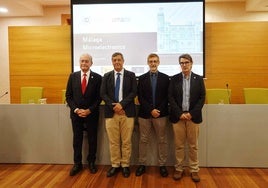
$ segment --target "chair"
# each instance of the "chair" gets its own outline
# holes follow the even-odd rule
[[[66,104],[66,99],[65,95],[66,93],[66,89],[63,89],[62,92],[62,103],[65,104]]]
[[[245,102],[247,104],[268,104],[268,88],[245,88],[243,89]]]
[[[231,102],[231,89],[206,89],[206,94],[207,104],[230,104]]]
[[[24,104],[37,104],[39,101],[39,99],[43,98],[43,87],[21,87],[21,103]]]

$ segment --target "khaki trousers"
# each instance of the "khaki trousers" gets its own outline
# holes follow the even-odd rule
[[[176,162],[175,167],[176,171],[182,171],[183,169],[183,165],[185,158],[185,149],[186,143],[188,144],[189,164],[190,172],[197,172],[199,171],[198,150],[198,144],[199,128],[199,124],[196,124],[191,121],[190,121],[181,120],[176,123],[172,124],[174,133],[175,151]]]
[[[108,135],[110,151],[110,155],[112,167],[129,167],[130,163],[131,152],[132,144],[131,142],[133,129],[134,127],[134,119],[133,117],[129,118],[127,116],[123,115],[119,115],[115,114],[112,118],[107,118],[105,119],[106,123],[106,130]]]
[[[151,134],[154,131],[156,135],[158,146],[158,160],[159,166],[165,166],[166,164],[167,156],[168,152],[167,137],[167,117],[162,117],[160,118],[150,118],[146,119],[142,118],[138,118],[139,124],[140,139],[139,140],[139,164],[142,165],[146,165],[146,156],[148,148],[148,144],[150,140]]]

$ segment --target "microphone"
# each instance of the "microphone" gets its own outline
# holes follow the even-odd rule
[[[7,90],[5,93],[0,96],[0,99],[9,93],[8,92]]]
[[[229,104],[231,104],[231,99],[229,90],[229,86],[227,82],[226,84],[226,88],[228,96]]]
[[[0,99],[9,93],[8,92],[7,90],[3,95],[0,96]]]

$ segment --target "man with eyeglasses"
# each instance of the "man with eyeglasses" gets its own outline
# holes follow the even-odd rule
[[[179,58],[179,63],[181,67],[182,72],[175,75],[171,78],[169,88],[169,92],[170,116],[170,120],[172,124],[174,134],[175,150],[176,162],[175,167],[175,171],[173,177],[174,180],[180,180],[182,177],[184,172],[185,146],[186,142],[188,144],[189,168],[191,175],[192,180],[195,182],[199,182],[200,178],[198,174],[199,169],[198,152],[198,147],[199,125],[202,121],[202,110],[205,100],[205,87],[202,76],[196,74],[191,71],[193,63],[192,57],[188,54],[182,54]]]
[[[154,130],[157,139],[158,147],[158,159],[160,175],[164,177],[168,176],[168,172],[166,168],[167,152],[168,147],[167,142],[167,133],[166,131],[167,127],[168,105],[168,93],[169,77],[165,74],[158,71],[158,67],[160,63],[158,54],[151,53],[147,58],[147,63],[150,70],[144,74],[139,77],[138,88],[138,100],[140,104],[139,112],[138,117],[140,137],[139,142],[139,166],[136,171],[136,176],[140,176],[145,173],[146,157],[148,144],[150,140],[151,132]]]

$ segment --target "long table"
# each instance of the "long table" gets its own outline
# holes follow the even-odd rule
[[[61,164],[73,164],[72,134],[71,121],[69,115],[69,108],[63,104],[47,104],[43,105],[31,104],[0,104],[0,163],[38,163]],[[268,167],[268,152],[267,148],[268,140],[268,118],[267,114],[268,110],[268,105],[247,105],[243,104],[217,105],[205,105],[203,109],[203,121],[200,126],[199,149],[199,154],[200,166],[209,167]],[[98,139],[97,164],[109,165],[110,161],[109,144],[105,127],[104,110],[102,105],[100,108],[100,118],[98,134]],[[157,154],[157,145],[155,137],[153,133],[148,149],[147,165],[158,165]],[[133,143],[132,150],[131,164],[138,164],[138,151],[139,129],[137,121],[136,121],[132,139]],[[173,166],[175,161],[174,152],[174,140],[171,123],[169,124],[167,132],[169,140],[168,157],[167,165]],[[83,150],[83,162],[86,163],[87,145],[84,141]],[[84,139],[88,139],[86,133]]]

